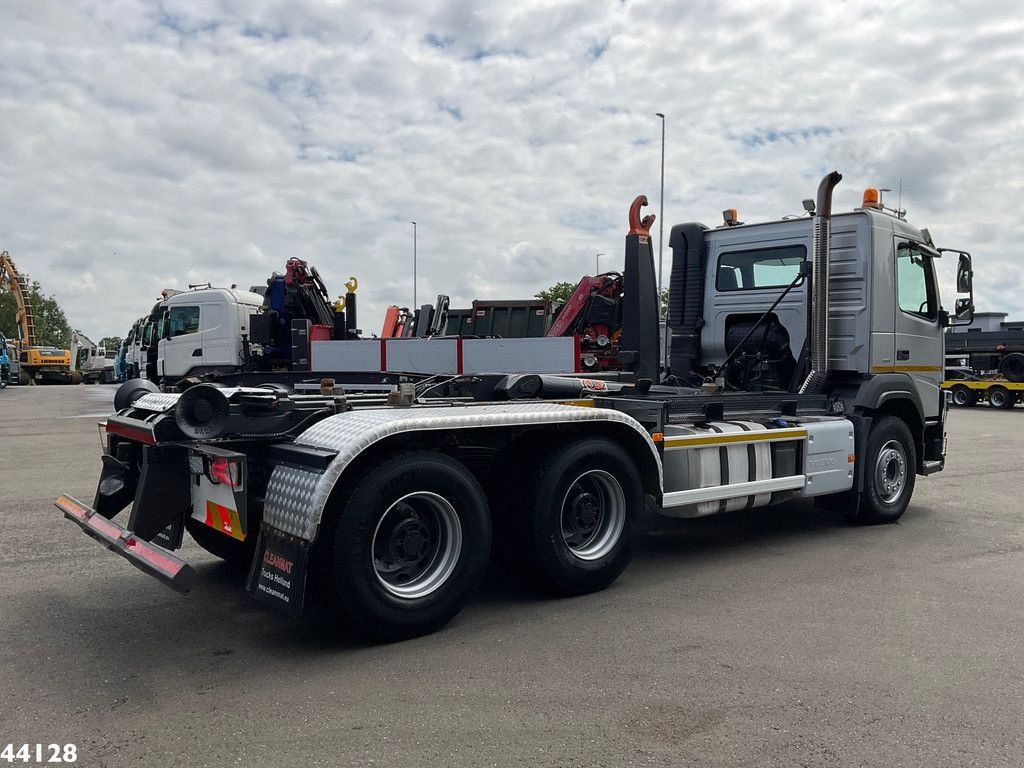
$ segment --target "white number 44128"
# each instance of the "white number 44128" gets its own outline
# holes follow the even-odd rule
[[[13,744],[7,744],[0,752],[0,761],[8,763],[30,763],[67,764],[77,762],[77,747],[73,744],[62,745],[58,744],[23,744],[17,747]]]

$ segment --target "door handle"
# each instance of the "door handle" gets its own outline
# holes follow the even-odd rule
[[[910,359],[910,350],[897,350],[896,355],[896,359],[899,361],[905,361]]]
[[[203,353],[201,348],[199,348],[194,350],[191,356],[194,357],[201,357]]]

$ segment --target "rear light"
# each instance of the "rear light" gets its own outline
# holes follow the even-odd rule
[[[66,495],[62,495],[57,499],[56,504],[60,509],[78,519],[83,521],[88,519],[88,508],[83,505],[76,500]]]
[[[105,430],[108,435],[113,435],[147,445],[155,445],[156,441],[155,436],[149,426],[136,426],[108,419],[105,426]]]
[[[87,521],[89,526],[107,538],[113,541],[117,541],[120,537],[123,529],[119,526],[111,522],[99,515],[92,515]]]
[[[173,579],[182,569],[185,564],[175,558],[169,557],[150,544],[134,537],[129,537],[124,544],[127,552],[143,560],[166,576]]]
[[[242,485],[241,468],[240,462],[223,457],[213,457],[210,462],[208,476],[211,481],[215,483],[227,485],[234,489],[240,489]]]

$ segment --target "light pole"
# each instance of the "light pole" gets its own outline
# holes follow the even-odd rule
[[[599,260],[600,256],[604,255],[603,252],[595,253],[595,276],[600,274]]]
[[[660,178],[659,223],[659,254],[658,277],[658,293],[657,300],[658,304],[659,330],[661,326],[661,313],[663,290],[663,238],[664,216],[664,184],[665,162],[665,113],[657,112],[655,116],[661,119],[661,155]],[[663,334],[664,339],[663,362],[668,362],[668,327],[666,314],[665,321],[665,330]]]
[[[414,312],[418,306],[417,303],[417,241],[417,222],[412,220],[413,230],[413,306],[412,308]]]

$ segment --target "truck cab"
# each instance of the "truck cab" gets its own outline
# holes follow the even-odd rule
[[[828,361],[833,380],[898,373],[910,378],[927,420],[939,416],[944,327],[934,260],[940,256],[927,233],[884,211],[865,207],[832,216],[829,277]],[[699,333],[703,364],[721,366],[761,316],[791,283],[796,283],[730,363],[726,382],[742,389],[787,389],[807,342],[808,280],[800,273],[812,246],[811,218],[803,218],[748,225],[728,225],[706,232],[707,259],[704,291],[705,321]]]
[[[132,326],[126,338],[124,358],[125,373],[126,379],[133,379],[141,377],[144,366],[140,366],[143,330],[146,318],[140,317]]]
[[[255,293],[234,289],[208,288],[170,296],[164,303],[158,347],[157,372],[162,382],[171,383],[181,378],[202,373],[237,371],[242,362],[239,338],[249,333],[249,315],[261,312],[263,297]]]

